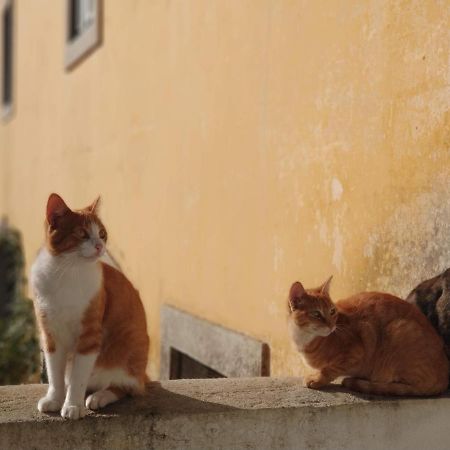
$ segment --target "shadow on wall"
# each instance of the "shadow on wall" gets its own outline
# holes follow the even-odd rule
[[[24,260],[21,237],[18,231],[7,226],[4,219],[0,225],[0,384],[18,384],[26,382],[34,382],[38,381],[39,359],[39,345],[37,336],[32,302],[24,294]]]
[[[368,289],[375,289],[393,293],[403,298],[420,282],[437,275],[450,265],[450,184],[447,177],[443,176],[435,180],[430,190],[416,197],[413,201],[398,208],[395,212],[378,232],[370,236],[364,251],[365,256],[370,259],[370,279],[367,284]]]

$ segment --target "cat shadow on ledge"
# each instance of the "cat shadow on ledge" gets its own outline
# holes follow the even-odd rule
[[[145,394],[141,396],[127,397],[122,399],[117,402],[95,411],[88,410],[86,417],[93,416],[99,417],[104,416],[119,416],[138,415],[149,416],[157,414],[165,414],[218,413],[238,409],[234,407],[220,403],[213,402],[178,393],[171,390],[165,389],[159,381],[154,381],[147,384]],[[44,413],[52,417],[59,417],[60,413]]]

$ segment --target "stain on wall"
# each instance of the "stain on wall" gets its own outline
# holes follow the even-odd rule
[[[450,266],[450,178],[441,176],[431,182],[429,190],[419,194],[411,200],[399,205],[379,230],[370,236],[364,250],[364,255],[369,260],[370,275],[367,282],[368,289],[379,289],[394,293],[405,298],[413,288],[422,281],[436,275]]]

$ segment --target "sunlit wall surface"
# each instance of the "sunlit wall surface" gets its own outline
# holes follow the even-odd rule
[[[28,266],[42,243],[45,202],[50,191],[59,192],[72,206],[85,206],[99,194],[103,197],[102,215],[109,231],[111,251],[141,293],[145,303],[151,339],[150,375],[157,377],[159,362],[159,309],[164,301],[198,316],[266,341],[271,347],[272,375],[299,374],[300,362],[286,335],[285,301],[290,283],[299,278],[307,286],[315,286],[334,273],[332,293],[336,298],[367,289],[380,289],[403,295],[424,278],[450,265],[450,3],[446,1],[343,1],[183,1],[113,0],[104,2],[102,45],[69,72],[64,69],[66,22],[63,1],[15,1],[14,115],[0,125],[0,209],[23,233]]]

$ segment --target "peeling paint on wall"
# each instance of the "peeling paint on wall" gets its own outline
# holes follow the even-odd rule
[[[385,223],[378,232],[371,235],[364,249],[364,256],[370,260],[368,289],[383,290],[404,297],[420,282],[437,274],[450,266],[450,176],[441,176],[427,192],[420,194],[408,203],[399,207]]]
[[[334,246],[332,260],[333,265],[339,270],[340,270],[342,266],[343,254],[343,237],[341,232],[338,226],[336,225],[333,231]]]
[[[343,187],[341,183],[338,178],[334,177],[331,182],[331,193],[333,201],[337,201],[341,199],[343,192]]]

